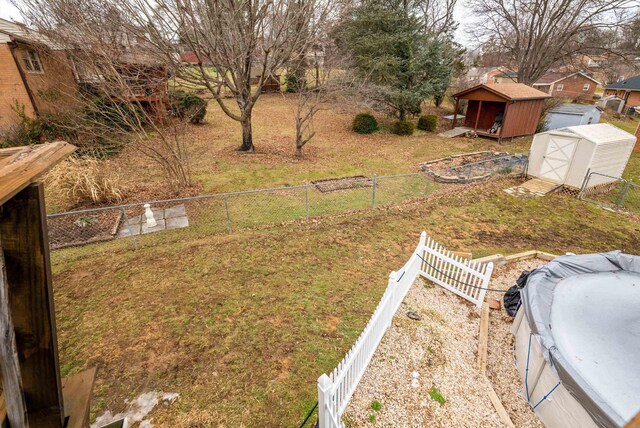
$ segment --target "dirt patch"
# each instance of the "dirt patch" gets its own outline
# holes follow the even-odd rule
[[[122,212],[115,210],[102,211],[47,218],[50,245],[51,249],[55,249],[114,239],[122,220]]]
[[[373,180],[362,175],[356,175],[358,176],[353,176],[337,178],[323,179],[311,181],[318,190],[324,193],[336,191],[340,190],[353,189],[373,186]]]

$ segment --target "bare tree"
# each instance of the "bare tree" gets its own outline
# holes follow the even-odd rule
[[[507,53],[518,71],[518,78],[521,83],[532,84],[553,66],[574,55],[591,52],[600,47],[586,43],[588,34],[599,28],[608,28],[625,23],[627,19],[627,13],[637,6],[637,2],[632,0],[468,0],[478,18],[473,32],[478,39],[495,50]]]
[[[98,141],[102,145],[120,145],[125,141],[130,141],[133,147],[156,163],[163,171],[171,188],[177,193],[183,188],[191,185],[190,163],[185,137],[185,122],[166,116],[169,69],[132,30],[119,10],[99,2],[56,0],[24,0],[19,5],[23,14],[47,39],[47,43],[65,50],[72,65],[78,86],[58,88],[74,99],[75,108],[68,110],[57,126],[72,129],[81,145],[86,140]]]
[[[242,131],[242,142],[238,150],[248,152],[254,151],[251,120],[253,109],[262,92],[263,85],[274,77],[294,53],[305,52],[309,41],[309,32],[299,30],[300,22],[312,21],[323,9],[327,9],[328,0],[216,0],[124,0],[119,5],[136,27],[144,29],[157,54],[164,56],[166,62],[172,64],[178,78],[183,85],[207,89],[227,116],[241,123]],[[198,60],[197,65],[180,63],[180,53],[185,50],[192,51]],[[224,98],[230,95],[235,101],[235,107],[228,104]]]
[[[346,60],[340,56],[339,51],[332,46],[329,41],[325,39],[316,43],[316,49],[310,54],[314,55],[316,66],[314,70],[305,70],[303,74],[295,73],[302,76],[298,81],[297,93],[295,99],[295,130],[296,156],[301,157],[303,148],[316,134],[314,123],[316,114],[331,103],[339,103],[343,105],[362,98],[361,89],[365,84],[364,80],[359,78],[353,73]],[[317,58],[321,51],[322,57],[321,67]],[[318,52],[318,46],[324,47]]]

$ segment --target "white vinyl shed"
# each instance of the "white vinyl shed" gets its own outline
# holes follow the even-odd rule
[[[536,134],[533,140],[529,156],[528,175],[574,188],[580,188],[589,171],[607,175],[613,177],[621,177],[636,142],[635,136],[609,124],[593,124],[568,127]],[[616,179],[598,175],[592,177],[589,181],[589,185],[593,186],[615,181]]]

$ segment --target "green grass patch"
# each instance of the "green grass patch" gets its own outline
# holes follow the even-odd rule
[[[373,401],[372,401],[370,406],[372,410],[376,411],[377,412],[381,410],[382,408],[382,406],[380,402],[376,400],[375,400]]]
[[[429,391],[429,395],[431,399],[437,402],[442,406],[446,403],[446,400],[444,396],[443,396],[438,388],[434,386],[433,385]]]

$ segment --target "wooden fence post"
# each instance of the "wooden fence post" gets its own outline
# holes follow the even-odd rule
[[[8,304],[13,324],[28,420],[30,426],[63,427],[64,411],[59,368],[54,306],[43,188],[42,183],[35,183],[26,187],[4,204],[0,219],[0,233],[4,252],[8,298]]]
[[[10,311],[8,286],[0,235],[0,372],[2,375],[2,386],[7,408],[7,417],[11,426],[20,427],[28,427],[21,375],[19,365],[18,354],[15,337],[14,328],[11,318],[11,311]]]
[[[331,398],[330,394],[332,385],[332,381],[326,374],[322,374],[318,380],[318,428],[332,428],[331,423],[331,415],[328,408],[331,403]]]

